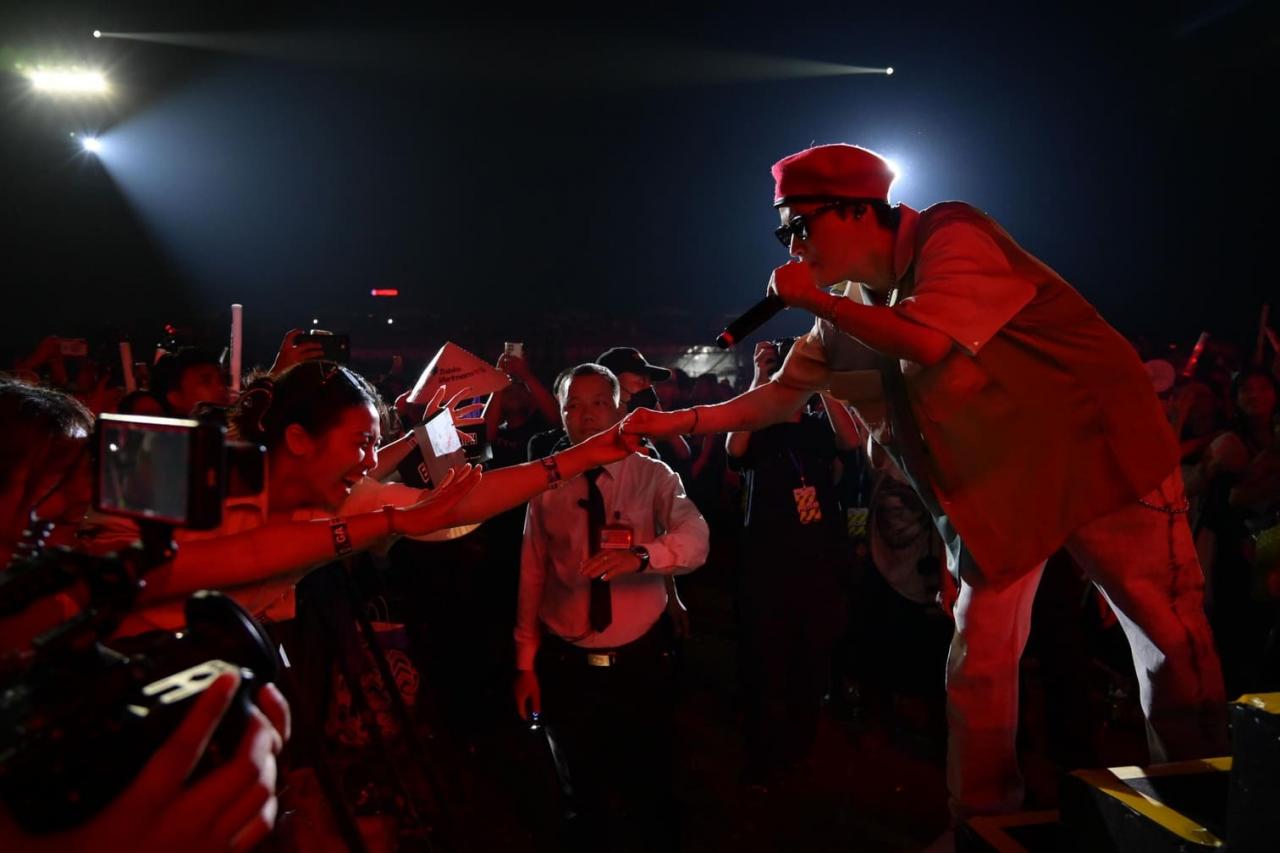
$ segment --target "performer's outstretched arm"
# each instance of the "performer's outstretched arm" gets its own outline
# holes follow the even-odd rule
[[[682,434],[686,435],[743,431],[754,431],[787,419],[805,403],[814,390],[771,381],[723,403],[664,412],[658,412],[647,409],[637,409],[623,421],[624,434],[639,434],[659,439]]]

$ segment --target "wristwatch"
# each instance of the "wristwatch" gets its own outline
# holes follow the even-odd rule
[[[650,555],[648,549],[643,546],[633,546],[630,551],[640,559],[640,566],[637,570],[637,573],[646,571],[650,566]]]

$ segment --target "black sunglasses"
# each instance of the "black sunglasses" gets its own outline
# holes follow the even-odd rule
[[[845,207],[849,205],[848,201],[838,201],[822,205],[807,213],[794,215],[787,223],[775,229],[775,235],[783,246],[789,249],[793,238],[798,238],[802,241],[807,241],[809,237],[809,225],[812,220],[825,213]]]

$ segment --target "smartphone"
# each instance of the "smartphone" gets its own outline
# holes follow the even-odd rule
[[[64,339],[59,340],[60,352],[63,357],[86,357],[88,354],[88,344],[86,339]]]
[[[350,362],[350,339],[348,334],[335,334],[318,330],[309,330],[302,333],[301,337],[308,343],[313,342],[321,344],[323,354],[323,359],[345,365]]]
[[[523,342],[504,342],[504,353],[519,358],[523,358]]]

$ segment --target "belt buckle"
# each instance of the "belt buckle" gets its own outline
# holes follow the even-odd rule
[[[609,667],[615,664],[615,657],[612,652],[604,653],[594,653],[588,652],[586,656],[586,661],[588,666],[597,667]]]

